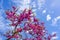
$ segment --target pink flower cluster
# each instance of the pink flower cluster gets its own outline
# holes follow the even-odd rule
[[[7,37],[7,40],[9,40],[13,38],[16,38],[16,40],[21,40],[19,39],[26,40],[51,40],[52,37],[57,35],[53,34],[55,35],[49,35],[46,30],[44,26],[44,23],[39,21],[34,15],[31,9],[24,9],[24,11],[22,12],[18,15],[17,16],[16,9],[17,8],[13,7],[13,11],[8,10],[7,12],[6,10],[6,13],[7,19],[11,21],[12,23],[11,22],[10,26],[14,26],[15,29],[12,31],[12,35],[11,36],[9,31],[7,35],[7,32],[5,36]],[[23,38],[21,34],[18,33],[22,33],[20,32],[24,31],[32,36],[32,38]],[[18,25],[22,24],[23,21],[25,21],[24,26],[22,29],[21,27],[17,28],[18,26]],[[31,20],[31,18],[32,18],[32,19]],[[32,20],[33,20],[33,21],[32,22]],[[47,35],[49,36],[46,36]]]

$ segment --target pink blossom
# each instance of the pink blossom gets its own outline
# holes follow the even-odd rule
[[[13,11],[8,11],[10,10],[6,11],[7,18],[11,21],[11,24],[10,25],[15,27],[15,29],[11,32],[13,32],[12,35],[5,33],[8,34],[4,36],[7,36],[8,39],[15,38],[20,38],[19,33],[23,32],[21,31],[26,31],[24,32],[28,31],[31,36],[35,38],[26,38],[24,39],[22,36],[21,39],[27,40],[47,40],[45,39],[50,40],[51,40],[52,37],[56,36],[56,34],[52,35],[47,34],[46,31],[45,27],[44,26],[44,22],[38,22],[40,21],[36,18],[34,17],[36,16],[31,16],[32,12],[33,13],[31,9],[27,10],[28,9],[24,9],[23,12],[22,12],[18,15],[17,15],[15,10],[17,9],[13,6]],[[23,28],[17,28],[18,26],[19,25],[23,23],[21,22],[25,23],[23,24]],[[31,21],[31,19],[32,17],[33,19],[32,20],[34,21]],[[48,36],[49,37],[46,36],[45,38],[46,33]],[[40,24],[39,25],[39,23],[40,23]],[[10,32],[9,31],[9,33],[10,33]]]
[[[16,30],[17,32],[21,32],[22,30],[22,28],[17,28]]]

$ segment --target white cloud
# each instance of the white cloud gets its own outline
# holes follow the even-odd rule
[[[60,19],[60,16],[56,17],[57,21],[58,20]]]
[[[47,21],[51,20],[51,17],[48,13],[47,17]]]
[[[52,20],[52,25],[55,26],[53,25],[57,26],[57,21],[60,20],[60,16],[58,16]]]
[[[42,11],[43,14],[47,13],[46,12],[46,9]]]
[[[23,3],[21,4],[25,5],[30,3],[30,0],[23,0]]]
[[[52,35],[58,33],[56,32],[52,32]]]
[[[57,35],[51,38],[53,39],[50,40],[54,40],[58,39],[58,37]],[[52,32],[52,35],[57,34],[57,32]]]
[[[37,10],[38,9],[33,9],[32,12],[36,12]]]
[[[57,37],[52,37],[52,39],[50,40],[55,40],[59,38],[56,36]]]

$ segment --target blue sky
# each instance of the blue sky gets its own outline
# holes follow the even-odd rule
[[[0,0],[0,33],[3,34],[6,32],[6,30],[10,30],[11,28],[10,28],[7,26],[9,22],[8,22],[8,20],[5,19],[7,17],[5,16],[5,10],[10,9],[11,10],[12,9],[12,6],[15,6],[19,8],[20,7],[23,10],[24,8],[28,8],[29,6],[32,8],[33,12],[35,12],[36,16],[38,18],[40,19],[40,21],[44,21],[45,23],[46,28],[48,30],[49,33],[57,33],[57,37],[56,38],[57,38],[57,40],[59,40],[60,39],[60,0],[26,0],[24,1],[24,0]],[[5,40],[1,38],[6,38],[2,35],[2,36],[0,35],[0,40]],[[18,11],[19,14],[19,11]],[[24,3],[23,3],[24,2]],[[20,10],[20,9],[19,9]],[[12,28],[13,29],[13,28]]]

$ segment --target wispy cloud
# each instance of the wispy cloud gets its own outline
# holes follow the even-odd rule
[[[42,9],[40,8],[44,5],[46,0],[37,0],[38,2],[37,6],[38,4],[38,9]]]
[[[22,9],[29,7],[30,0],[13,0],[15,1],[10,0],[15,3],[16,3],[17,6],[21,8]],[[18,4],[19,5],[17,5],[17,4]]]
[[[5,26],[4,19],[1,15],[0,18],[0,32],[4,32],[6,27]]]
[[[1,36],[0,39],[1,40],[2,40]]]
[[[1,4],[2,8],[0,10],[0,36],[2,32],[2,34],[3,34],[10,29],[13,29],[11,27],[7,26],[5,22],[6,20],[4,16],[6,15],[2,15],[5,13],[2,5]]]
[[[57,21],[60,20],[60,16],[58,16],[52,20],[52,25],[55,26],[53,25],[57,26]]]
[[[32,0],[10,0],[15,3],[16,3],[16,4],[18,7],[27,8],[31,6],[32,4],[34,8],[35,7],[37,6],[38,8],[36,9],[40,9],[41,8],[44,3],[45,5],[45,0],[37,0],[37,5],[35,1],[34,1],[31,3]],[[21,4],[21,5],[20,6],[20,4]],[[31,5],[30,6],[30,4],[31,4]]]
[[[1,31],[0,36],[2,32],[2,34],[3,34],[10,30],[13,30],[14,28],[15,27],[10,27],[8,22],[8,26],[5,22],[5,20],[3,16],[0,16],[0,33]]]

